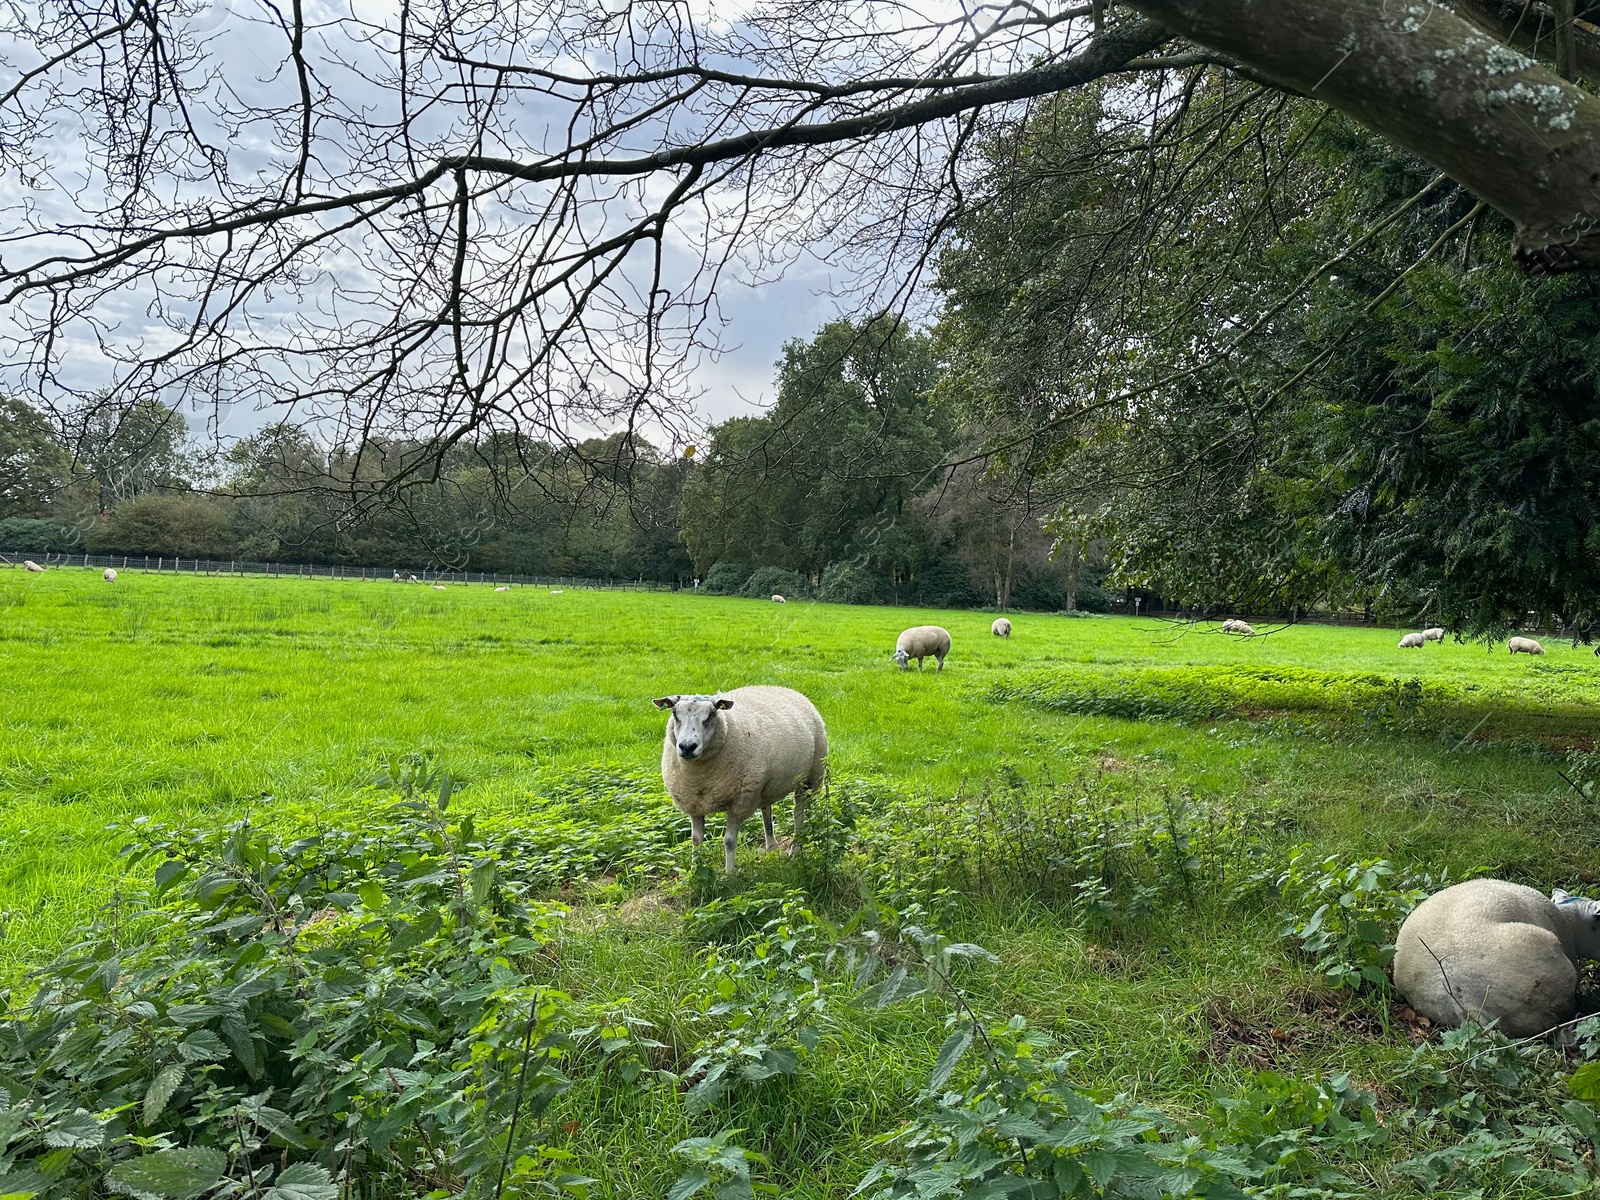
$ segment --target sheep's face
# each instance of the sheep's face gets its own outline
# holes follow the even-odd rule
[[[907,670],[911,656],[906,650],[898,649],[891,656],[892,660],[898,663],[902,670]]]
[[[1574,933],[1575,952],[1581,959],[1600,959],[1600,902],[1583,897],[1573,896],[1559,888],[1552,891],[1551,900],[1568,918]]]
[[[656,707],[671,711],[666,736],[681,760],[692,761],[705,757],[719,748],[725,733],[725,723],[720,714],[733,707],[734,702],[724,697],[692,695],[659,698],[653,701]]]

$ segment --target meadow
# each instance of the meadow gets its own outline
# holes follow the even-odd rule
[[[1558,1136],[1424,1169],[1413,1164],[1494,1128],[1524,1128],[1532,1104],[1578,1141],[1556,1053],[1473,1049],[1501,1080],[1478,1085],[1482,1120],[1431,1124],[1419,1117],[1417,1030],[1380,983],[1337,976],[1377,950],[1353,935],[1334,945],[1307,925],[1335,927],[1340,907],[1379,915],[1428,883],[1480,872],[1577,891],[1596,885],[1594,814],[1583,771],[1600,725],[1600,661],[1551,638],[1540,660],[1455,642],[1401,652],[1394,630],[1296,626],[1247,641],[1164,621],[1018,614],[1010,641],[988,635],[990,615],[650,594],[164,576],[63,571],[0,576],[5,754],[0,767],[0,975],[20,1001],[40,986],[30,972],[139,895],[162,856],[117,857],[136,829],[217,830],[241,819],[281,839],[384,822],[397,793],[420,804],[449,773],[451,813],[473,813],[473,831],[437,836],[487,846],[522,901],[566,906],[532,977],[593,1016],[609,1066],[568,1072],[524,1134],[546,1148],[515,1175],[530,1195],[570,1170],[594,1196],[661,1196],[700,1153],[705,1185],[740,1187],[740,1169],[792,1196],[847,1196],[880,1158],[903,1167],[916,1153],[877,1142],[935,1102],[926,1082],[969,1018],[988,1055],[983,1097],[1003,1092],[982,1022],[1015,1016],[1062,1052],[1061,1079],[1123,1116],[1144,1104],[1238,1139],[1277,1112],[1272,1138],[1299,1137],[1294,1167],[1260,1168],[1254,1194],[1549,1194]],[[693,865],[658,776],[662,721],[650,698],[761,682],[794,686],[815,700],[831,730],[831,795],[797,857],[766,856],[749,837],[731,879]],[[945,671],[899,672],[888,657],[900,628],[928,621],[950,628],[955,646]],[[846,952],[927,981],[926,990],[857,1004],[838,963]],[[710,1143],[668,1154],[686,1139],[721,1135],[765,1157],[729,1166]],[[748,1067],[732,1091],[703,1088],[720,1056]],[[450,1195],[463,1185],[444,1168],[413,1194]],[[1117,1195],[1114,1162],[1092,1184]],[[391,903],[345,888],[350,906]],[[943,1072],[952,1089],[973,1063]],[[1308,923],[1321,897],[1335,913]]]

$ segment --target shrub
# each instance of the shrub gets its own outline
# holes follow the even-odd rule
[[[146,494],[118,506],[108,517],[95,523],[84,539],[89,551],[127,554],[219,558],[231,558],[233,543],[227,509],[222,502],[195,495],[177,494]]]
[[[1064,588],[1058,580],[1048,577],[1041,577],[1014,591],[1011,598],[1013,607],[1031,611],[1053,612],[1062,609],[1066,600]]]
[[[916,603],[932,607],[951,608],[979,608],[993,603],[994,597],[974,585],[966,568],[957,563],[941,562],[929,567],[916,577],[912,590],[912,598]]]
[[[809,594],[809,588],[805,580],[795,572],[778,567],[769,566],[756,569],[736,592],[740,597],[752,599],[767,599],[774,594],[780,594],[788,598],[799,598]]]
[[[749,576],[744,566],[732,563],[718,562],[710,568],[702,581],[700,590],[710,595],[734,595]]]
[[[1083,611],[1095,613],[1107,613],[1111,611],[1112,597],[1104,588],[1094,584],[1081,584],[1076,591],[1075,602],[1076,608]]]
[[[82,541],[74,526],[49,520],[22,518],[7,518],[0,521],[0,548],[11,550],[25,550],[58,552],[79,547]]]
[[[888,602],[892,594],[892,587],[884,576],[868,567],[845,562],[832,563],[823,573],[817,595],[818,599],[826,602],[864,605]]]

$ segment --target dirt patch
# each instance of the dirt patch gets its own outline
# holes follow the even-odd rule
[[[1287,1030],[1262,1022],[1261,1015],[1241,1009],[1230,999],[1215,998],[1206,1003],[1203,1013],[1209,1031],[1208,1056],[1216,1063],[1240,1062],[1258,1070],[1267,1069],[1276,1063],[1291,1039]]]
[[[1390,1004],[1391,1020],[1396,1027],[1402,1030],[1408,1041],[1415,1045],[1419,1045],[1428,1040],[1432,1034],[1434,1026],[1430,1020],[1418,1013],[1403,1001],[1396,1000]]]
[[[1273,1067],[1283,1058],[1353,1038],[1370,1041],[1382,1040],[1386,1032],[1383,1018],[1347,992],[1332,989],[1297,988],[1278,998],[1214,998],[1202,1009],[1208,1032],[1209,1055],[1216,1063],[1239,1062],[1261,1070]]]
[[[630,898],[618,906],[614,914],[614,922],[634,928],[644,928],[658,925],[663,921],[676,915],[675,911],[670,904],[662,895],[652,892],[645,892]]]

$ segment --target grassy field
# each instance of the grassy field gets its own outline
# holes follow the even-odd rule
[[[1379,1088],[1412,1050],[1381,996],[1333,989],[1279,936],[1272,903],[1228,901],[1219,886],[1173,912],[1133,913],[1126,898],[1100,923],[1050,889],[1060,796],[1154,814],[1192,805],[1197,856],[1272,873],[1303,843],[1319,854],[1390,859],[1403,870],[1489,873],[1578,891],[1597,882],[1593,812],[1559,775],[1566,751],[1592,749],[1600,726],[1600,664],[1589,651],[1549,640],[1540,660],[1468,643],[1398,651],[1395,631],[1299,626],[1247,641],[1154,621],[1019,614],[1009,642],[988,635],[988,614],[754,602],[710,597],[317,581],[178,578],[127,573],[114,585],[66,570],[0,577],[5,743],[0,783],[0,971],[11,978],[52,954],[126,882],[115,854],[133,818],[206,826],[243,817],[286,832],[357,819],[375,803],[371,781],[404,755],[438,763],[460,782],[457,803],[493,829],[579,828],[587,823],[670,822],[657,780],[662,720],[650,697],[763,682],[798,687],[815,701],[830,726],[832,777],[854,816],[866,875],[910,871],[929,884],[956,881],[949,931],[1000,956],[999,966],[964,971],[975,1007],[1020,1015],[1071,1048],[1076,1082],[1182,1113],[1205,1113],[1215,1090],[1245,1086],[1264,1068],[1309,1077],[1344,1070]],[[943,1011],[925,1004],[847,1021],[787,1089],[697,1119],[671,1087],[619,1089],[600,1076],[577,1078],[556,1112],[578,1163],[606,1195],[660,1196],[678,1169],[662,1152],[680,1138],[758,1121],[768,1177],[793,1195],[846,1195],[880,1151],[867,1143],[904,1119],[946,1033]],[[673,1048],[702,1039],[703,944],[683,935],[684,912],[710,888],[729,903],[747,890],[816,886],[816,871],[765,856],[749,844],[736,879],[691,888],[685,877],[576,872],[559,890],[573,909],[555,983],[581,1001],[640,1013]],[[898,672],[888,657],[900,628],[930,621],[950,628],[955,646],[945,672]],[[959,826],[940,823],[959,810],[1011,821],[991,862],[961,858]],[[842,916],[848,908],[837,889],[812,899]]]

